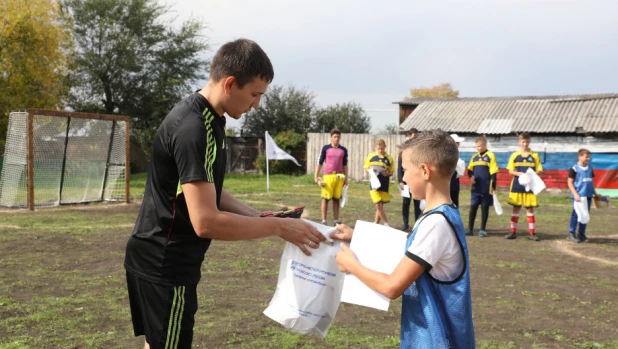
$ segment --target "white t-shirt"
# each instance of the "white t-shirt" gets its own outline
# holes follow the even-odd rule
[[[420,264],[428,270],[431,276],[438,280],[447,282],[455,280],[461,273],[464,267],[463,253],[458,240],[453,229],[446,219],[442,214],[431,214],[425,217],[421,217],[417,222],[419,226],[414,239],[406,254],[410,258]]]

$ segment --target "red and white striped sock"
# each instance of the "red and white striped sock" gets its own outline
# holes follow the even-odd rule
[[[535,218],[534,213],[527,213],[527,215],[529,231],[530,235],[535,234]]]
[[[511,218],[511,222],[510,229],[511,233],[516,233],[517,229],[517,226],[519,218],[519,214],[512,214]]]

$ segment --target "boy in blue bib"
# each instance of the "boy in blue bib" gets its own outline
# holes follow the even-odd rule
[[[572,203],[586,199],[589,211],[594,196],[599,196],[595,190],[593,182],[594,175],[592,167],[590,166],[591,152],[585,148],[578,151],[578,163],[569,170],[568,181]],[[578,243],[581,242],[590,242],[586,235],[586,228],[587,224],[578,223],[578,216],[573,208],[570,221],[568,240]],[[575,235],[579,225],[579,236]]]
[[[402,146],[402,165],[405,171],[404,180],[409,186],[414,199],[426,201],[426,208],[409,235],[401,261],[391,274],[387,274],[368,269],[359,263],[352,252],[345,244],[341,244],[342,252],[335,254],[340,271],[351,273],[373,290],[391,299],[402,296],[402,306],[400,348],[475,348],[475,339],[472,312],[468,255],[464,226],[457,208],[453,205],[450,195],[450,180],[459,158],[459,152],[454,140],[443,130],[430,130],[421,132]],[[337,225],[337,231],[331,237],[347,241],[351,240],[354,230],[344,225]]]

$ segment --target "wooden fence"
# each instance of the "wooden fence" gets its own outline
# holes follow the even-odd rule
[[[349,179],[359,181],[369,180],[368,174],[363,169],[363,165],[368,154],[375,151],[375,143],[377,139],[381,138],[385,140],[386,146],[386,152],[392,157],[395,162],[395,174],[390,179],[395,180],[398,178],[396,172],[397,168],[398,145],[404,142],[406,136],[402,135],[354,134],[342,134],[340,144],[348,150],[348,159]],[[308,133],[307,150],[307,174],[314,174],[321,150],[323,146],[330,143],[330,133]]]

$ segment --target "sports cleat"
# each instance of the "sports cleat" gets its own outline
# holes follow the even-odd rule
[[[540,239],[537,235],[533,233],[534,234],[529,234],[528,237],[530,240],[536,241],[539,241]]]
[[[577,243],[581,242],[580,239],[578,239],[574,233],[569,233],[566,239],[569,241]]]
[[[324,220],[320,223],[323,225],[327,225],[327,221],[325,220]]]
[[[589,241],[589,240],[585,235],[579,234],[579,242],[586,243],[590,242]]]
[[[410,228],[409,225],[404,225],[400,227],[399,230],[400,230],[404,232],[408,232]]]
[[[504,237],[507,239],[516,239],[517,236],[516,233],[510,232],[512,233],[510,233]]]
[[[479,237],[487,237],[487,234],[485,230],[480,230],[479,233]]]
[[[385,221],[384,226],[389,227],[391,227],[388,225],[390,224],[386,222]]]
[[[334,222],[333,226],[338,226],[336,225],[340,224],[342,223],[338,220],[334,220]]]
[[[470,230],[466,230],[465,233],[466,236],[473,236],[473,232]]]

